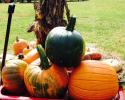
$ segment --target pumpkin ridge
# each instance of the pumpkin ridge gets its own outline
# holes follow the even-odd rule
[[[117,84],[107,83],[104,82],[103,84],[103,82],[101,83],[98,82],[96,85],[96,82],[92,82],[89,84],[92,84],[88,86],[86,81],[86,83],[83,82],[84,86],[79,86],[81,85],[77,83],[79,82],[75,83],[77,82],[73,83],[72,82],[72,86],[77,86],[82,88],[80,89],[85,88],[82,90],[87,90],[85,89],[90,90],[100,90],[98,91],[104,90],[108,88],[110,88],[110,89],[115,87]]]
[[[92,97],[90,96],[88,100],[94,100],[96,99],[93,99],[93,97],[97,99],[96,100],[106,100],[108,98],[104,97],[101,98],[99,97],[100,95],[95,96],[95,95]],[[74,93],[78,96],[77,99],[77,100],[83,100],[80,98],[83,98],[83,95],[78,93]],[[84,93],[84,97],[88,98],[86,97],[88,97],[87,93],[86,96]],[[105,95],[107,95],[106,92]],[[112,99],[113,98],[115,97],[112,97]],[[111,96],[113,95],[109,96],[111,97]],[[75,96],[74,98],[76,98]],[[109,95],[110,95],[110,94],[109,93]],[[79,98],[80,99],[78,99],[78,98]],[[111,98],[110,98],[110,99],[111,99]]]
[[[101,81],[99,80],[94,80],[84,79],[84,78],[82,79],[78,79],[72,78],[76,80],[81,80],[92,81]],[[104,82],[108,80],[103,80]],[[115,81],[116,81],[116,80],[115,79]],[[109,83],[110,83],[110,82],[109,81]]]
[[[25,77],[25,80],[24,81],[27,84],[28,82],[29,86],[27,86],[29,91],[29,86],[32,86],[32,80],[31,79],[32,78],[32,72],[34,73],[37,73],[37,72],[34,72],[34,70],[32,70],[32,72],[29,72],[29,71],[28,72],[27,71],[25,71],[25,76],[27,76],[27,77]],[[27,68],[28,71],[30,69],[30,66],[28,66],[28,68]],[[33,89],[31,91],[34,91],[34,88],[30,88],[30,89]],[[26,80],[27,78],[29,78],[28,80]],[[36,76],[33,74],[33,76]],[[33,95],[33,93],[31,95]],[[36,67],[35,67],[36,70]],[[33,86],[35,86],[33,85]],[[27,72],[27,73],[26,73]],[[28,76],[27,75],[28,75]],[[38,76],[38,75],[37,75]],[[36,79],[37,80],[37,79]],[[25,80],[26,80],[26,81]]]
[[[56,77],[57,75],[56,74],[61,75],[61,76],[64,76],[62,77],[63,79],[67,79],[67,75],[68,75],[65,69],[61,67],[57,67],[55,64],[56,68],[54,67],[52,70],[49,70],[49,72],[51,74],[51,71],[54,72],[54,73],[52,73],[54,75],[53,78],[57,79],[57,77]],[[60,69],[63,69],[61,72]],[[56,74],[54,74],[55,72]],[[60,84],[59,82],[58,84]],[[52,68],[52,67],[51,67]],[[56,70],[57,69],[57,70]],[[54,70],[54,71],[53,70]],[[66,72],[66,73],[65,72]],[[65,80],[66,81],[66,80]],[[68,80],[67,81],[68,81]]]
[[[34,72],[34,69],[32,73],[31,71],[29,74],[29,82],[32,83],[32,76],[35,76],[33,75],[40,72],[38,71]],[[35,74],[32,74],[33,73]]]
[[[29,80],[30,83],[33,83],[34,80],[37,80],[37,78],[36,75],[37,77],[40,72],[34,72],[34,74],[31,74]],[[35,76],[36,78],[34,78]]]
[[[86,60],[89,62],[87,63],[85,62],[84,64],[88,65],[88,63],[90,63],[88,67],[88,68],[92,68],[93,67],[94,68],[104,69],[109,70],[114,70],[110,65],[110,69],[109,66],[107,68],[107,64],[102,62],[100,62],[99,63],[101,66],[101,63],[103,63],[103,66],[99,67],[97,64],[96,66],[96,61],[92,60],[94,61],[90,60]],[[82,63],[84,62],[83,60]],[[90,64],[93,63],[95,64]],[[91,66],[92,66],[92,67],[91,67]]]
[[[114,70],[115,71],[110,65],[110,69],[108,68],[100,67],[102,68],[95,66],[97,65],[93,66],[93,69],[97,69],[96,68],[100,69],[104,69],[108,71],[110,71]],[[90,65],[88,68],[92,68]]]
[[[111,73],[106,74],[102,73],[90,72],[84,72],[86,75],[86,73],[93,74],[98,74],[96,75],[100,74],[98,75],[110,76],[111,75],[116,77],[116,75]],[[83,74],[78,74],[81,75]]]
[[[87,89],[82,90],[84,89],[80,89],[82,88],[74,85],[70,87],[74,87],[78,88],[82,91],[86,90],[84,91],[91,91]],[[103,90],[111,90],[111,88],[106,88],[108,89],[100,89]],[[99,90],[90,90],[93,91],[101,91]],[[115,90],[117,89],[112,88]],[[114,85],[114,87],[115,87],[115,86]]]
[[[20,72],[13,72],[15,73],[9,72],[4,72],[4,74],[16,74]],[[5,70],[4,69],[4,71],[5,71]],[[11,70],[10,69],[10,71],[11,71]]]
[[[58,67],[58,70],[56,70],[54,69],[54,71],[56,71],[56,73],[61,74],[61,76],[63,76],[63,77],[67,77],[68,74],[64,68]],[[63,69],[63,70],[59,71],[60,69]],[[66,72],[66,74],[63,73]],[[54,66],[56,66],[57,67],[55,64]],[[57,68],[56,68],[57,69]],[[51,71],[50,72],[51,72]],[[67,74],[67,75],[66,74]]]
[[[26,71],[25,73],[26,75],[29,74],[29,77],[31,73],[35,71],[33,69],[32,72]],[[31,69],[29,65],[27,69],[28,70],[30,70]],[[36,66],[34,67],[32,68],[35,69],[38,67]]]
[[[101,67],[101,69],[105,69],[110,71],[114,70],[110,65],[110,69],[108,68]],[[94,66],[94,68],[99,68],[100,70],[100,67]],[[89,66],[89,68],[90,68],[90,67]]]
[[[74,68],[70,76],[69,84],[68,86],[69,92],[68,90],[70,97],[76,100],[112,100],[113,97],[115,97],[118,91],[119,85],[117,74],[115,70],[110,70],[111,68],[110,66],[103,63],[99,61],[90,61],[84,60],[86,61],[82,61],[80,65],[78,67]],[[95,68],[96,65],[99,69]],[[103,68],[109,69],[108,71]]]

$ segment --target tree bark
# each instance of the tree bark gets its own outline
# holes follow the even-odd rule
[[[47,35],[51,29],[55,28],[53,27],[62,26],[66,26],[68,21],[70,17],[70,9],[69,11],[68,6],[66,0],[41,0],[40,3],[34,3],[35,17],[35,19],[32,25],[28,28],[28,32],[30,32],[34,31],[35,34],[39,44],[42,44],[43,47],[45,47],[45,42]],[[64,19],[64,10],[66,10],[66,12],[67,20]]]

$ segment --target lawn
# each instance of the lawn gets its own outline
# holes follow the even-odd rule
[[[119,56],[125,60],[125,14],[125,8],[124,3],[125,5],[125,0],[87,0],[89,1],[79,2],[68,2],[69,6],[71,14],[71,15],[75,15],[77,18],[76,30],[78,30],[82,35],[86,42],[87,43],[92,43],[96,45],[99,48],[103,49],[104,51],[112,53]],[[29,40],[29,41],[35,39],[35,37],[34,33],[27,33],[27,27],[32,23],[34,19],[34,15],[33,4],[16,4],[16,7],[15,12],[13,18],[11,30],[9,45],[9,51],[11,51],[13,41],[15,40],[16,36]],[[0,4],[0,52],[2,52],[5,34],[6,30],[7,18],[7,9],[8,5],[6,4]]]

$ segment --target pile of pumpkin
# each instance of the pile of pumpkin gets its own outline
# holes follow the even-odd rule
[[[35,46],[29,46],[26,41],[19,39],[17,39],[16,44],[15,42],[13,46],[14,54],[19,56],[17,60],[17,58],[10,60],[6,61],[6,65],[2,70],[2,76],[3,86],[9,94],[18,95],[24,95],[28,93],[28,95],[35,97],[58,98],[64,98],[67,93],[70,99],[81,100],[110,100],[114,98],[118,91],[118,80],[116,72],[113,68],[108,65],[104,63],[99,61],[95,61],[97,59],[101,58],[100,57],[99,55],[94,56],[95,60],[89,60],[85,60],[87,56],[84,56],[85,52],[85,43],[82,37],[79,32],[75,31],[74,29],[76,18],[72,17],[71,16],[71,20],[67,27],[57,27],[51,30],[47,36],[45,50],[43,49],[41,45],[35,43]],[[39,59],[40,57],[40,65],[31,63],[38,58]],[[19,54],[22,53],[22,55]]]

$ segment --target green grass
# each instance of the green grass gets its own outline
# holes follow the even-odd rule
[[[9,44],[8,50],[11,51],[12,49],[12,44],[15,40],[16,36],[20,37],[18,38],[23,38],[30,41],[31,40],[35,39],[35,35],[32,33],[27,33],[27,29],[29,25],[33,22],[34,18],[34,14],[33,5],[31,4],[16,4],[16,8],[14,13],[13,15],[11,29],[10,35]],[[2,52],[4,41],[6,31],[6,27],[8,15],[7,13],[8,5],[6,4],[0,4],[0,52]]]
[[[87,43],[93,43],[97,45],[97,47],[102,48],[106,51],[109,52],[111,52],[120,56],[124,59],[125,59],[125,8],[124,3],[125,5],[125,0],[89,0],[89,1],[78,3],[70,3],[70,7],[72,14],[74,14],[78,17],[77,22],[77,30],[81,32]]]
[[[93,43],[97,45],[97,47],[101,48],[107,52],[110,52],[116,54],[121,57],[125,60],[125,8],[124,3],[125,5],[125,0],[88,0],[90,1],[80,2],[69,2],[69,7],[72,15],[78,16],[77,17],[77,23],[76,28],[83,36],[87,44],[88,43]],[[11,50],[11,48],[12,44],[15,39],[16,36],[29,40],[35,39],[35,37],[33,33],[27,33],[26,31],[28,26],[33,22],[34,18],[34,14],[33,5],[31,4],[16,4],[16,9],[13,18],[11,31],[9,45],[9,50]],[[2,52],[4,39],[5,34],[6,30],[7,14],[7,5],[4,4],[0,4],[0,52]]]

